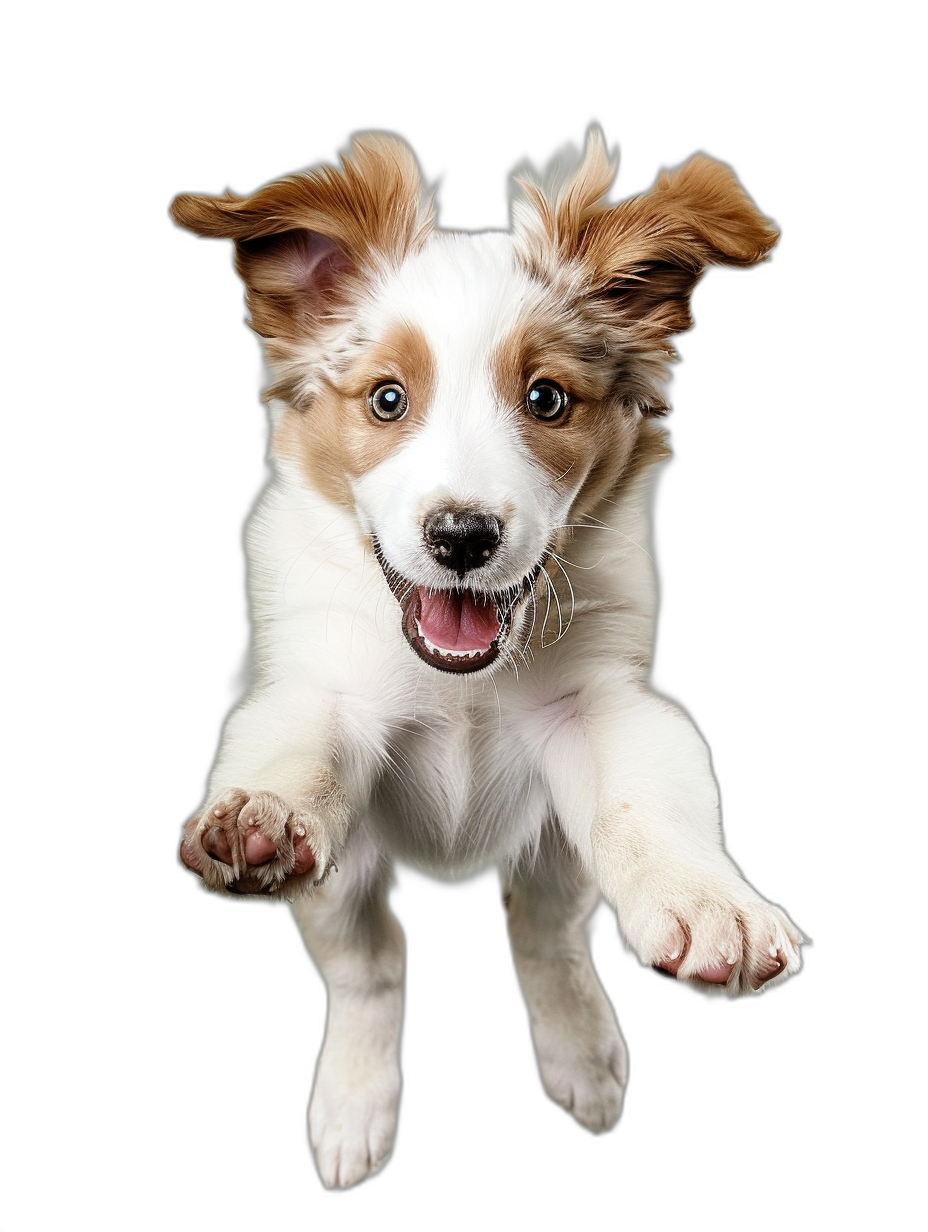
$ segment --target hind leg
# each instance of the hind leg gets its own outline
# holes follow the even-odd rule
[[[311,895],[297,900],[292,908],[304,940],[328,987],[328,1010],[325,1039],[318,1062],[309,1111],[309,1133],[320,1177],[327,1187],[348,1187],[361,1181],[387,1161],[395,1137],[401,1082],[399,1052],[403,1005],[404,945],[402,930],[386,902],[391,866],[368,840],[356,834],[350,841],[339,862],[339,870]]]
[[[599,899],[599,889],[585,876],[558,828],[549,825],[545,831],[538,857],[531,865],[518,866],[509,879],[504,898],[513,956],[528,1011],[541,1079],[549,1096],[568,1110],[585,1127],[597,1133],[611,1128],[620,1116],[627,1077],[627,1054],[612,1007],[605,994],[592,964],[586,923]]]

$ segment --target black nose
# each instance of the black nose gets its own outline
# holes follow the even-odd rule
[[[426,547],[436,561],[460,576],[487,563],[495,553],[502,536],[502,522],[494,516],[470,510],[460,511],[439,510],[426,519],[423,530]]]

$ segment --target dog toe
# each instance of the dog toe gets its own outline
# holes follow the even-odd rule
[[[268,792],[250,794],[236,789],[227,792],[204,813],[192,819],[187,825],[180,852],[182,863],[201,877],[210,889],[237,894],[282,894],[287,897],[301,888],[300,883],[317,865],[317,855],[307,835],[307,826],[281,798]]]

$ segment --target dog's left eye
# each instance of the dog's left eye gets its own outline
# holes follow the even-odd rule
[[[526,396],[526,408],[535,418],[545,421],[551,421],[560,417],[567,408],[568,400],[567,394],[556,382],[548,380],[540,380],[532,384]]]
[[[404,388],[398,382],[383,382],[375,387],[370,394],[368,399],[371,409],[376,417],[385,421],[399,420],[405,414],[408,407],[408,397]]]

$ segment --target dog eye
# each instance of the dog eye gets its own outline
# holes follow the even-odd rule
[[[398,382],[383,382],[375,387],[370,394],[368,400],[372,411],[377,418],[386,421],[398,420],[404,416],[408,408],[408,397],[405,390]]]
[[[568,402],[567,394],[557,383],[547,380],[540,380],[532,384],[526,396],[526,408],[535,418],[545,421],[551,421],[560,417],[566,409]]]

